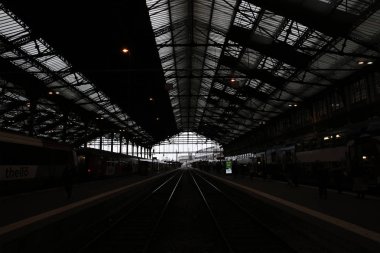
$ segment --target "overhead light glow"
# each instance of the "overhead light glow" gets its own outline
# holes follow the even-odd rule
[[[372,65],[373,63],[373,61],[371,61],[367,62],[368,65]]]
[[[123,48],[122,51],[125,55],[126,54],[130,51],[126,48]]]
[[[337,135],[334,137],[339,138],[341,137],[340,134],[335,134]]]
[[[49,91],[48,94],[51,95],[54,93],[51,91]]]
[[[329,140],[331,138],[327,136],[322,139],[326,140]]]
[[[149,101],[153,101],[153,98],[151,97],[150,96]]]
[[[362,65],[366,62],[362,61],[358,61],[359,66],[360,65]]]
[[[57,95],[61,93],[58,91],[55,92],[56,96]]]
[[[363,161],[364,160],[367,160],[367,156],[362,156]]]

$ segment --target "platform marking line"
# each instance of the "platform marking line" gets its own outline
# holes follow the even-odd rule
[[[256,190],[247,186],[241,185],[237,183],[206,173],[209,175],[220,180],[233,185],[244,189],[251,192],[255,193],[255,194],[286,206],[319,219],[332,224],[359,235],[377,242],[380,243],[380,233],[373,231],[352,223],[343,220],[326,214],[303,206],[290,201],[285,200],[281,198],[277,197],[261,191]]]
[[[29,225],[54,216],[75,208],[80,207],[92,202],[114,194],[123,191],[127,189],[152,180],[165,174],[161,175],[156,176],[137,182],[133,183],[129,185],[113,190],[104,193],[88,198],[66,205],[40,214],[24,219],[14,223],[9,224],[5,226],[0,227],[0,236]]]

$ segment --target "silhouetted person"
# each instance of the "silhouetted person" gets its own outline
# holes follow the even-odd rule
[[[338,193],[341,193],[342,191],[342,183],[344,174],[344,166],[343,162],[339,162],[341,163],[337,163],[336,166],[333,171],[333,175],[336,186]]]
[[[68,199],[70,199],[72,195],[72,187],[74,174],[74,170],[73,167],[69,166],[66,166],[63,172],[63,182],[64,186],[67,196]]]
[[[315,165],[315,169],[317,176],[319,192],[319,196],[321,199],[325,199],[327,198],[327,194],[328,176],[328,168],[322,164],[318,161],[317,161]]]
[[[357,193],[357,197],[360,198],[364,198],[365,196],[365,194],[368,189],[366,174],[363,166],[358,166],[360,165],[356,162],[353,167],[352,173],[353,179],[353,191]]]
[[[294,163],[290,166],[292,166],[291,169],[291,181],[292,181],[294,186],[297,187],[298,187],[298,175],[299,171],[298,170],[298,164]]]

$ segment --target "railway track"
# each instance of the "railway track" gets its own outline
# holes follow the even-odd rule
[[[135,206],[120,216],[113,224],[96,236],[78,251],[83,253],[88,252],[94,253],[95,252],[146,252],[153,236],[163,217],[183,175],[183,172],[179,172],[172,176],[156,188],[135,205]]]
[[[273,233],[238,203],[238,202],[224,194],[223,191],[201,175],[197,173],[192,173],[193,180],[197,187],[198,191],[202,198],[218,230],[221,237],[222,237],[229,252],[280,252],[297,252],[275,234]]]
[[[252,216],[235,201],[224,194],[222,190],[201,175],[190,171],[182,170],[172,176],[138,202],[135,206],[124,213],[112,225],[88,242],[79,252],[142,252],[146,253],[151,252],[159,253],[164,252],[228,252],[232,253],[243,252],[296,252],[292,248]]]

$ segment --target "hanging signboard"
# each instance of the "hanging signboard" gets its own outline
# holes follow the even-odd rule
[[[226,174],[232,174],[232,161],[226,161]]]

